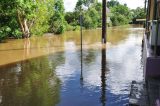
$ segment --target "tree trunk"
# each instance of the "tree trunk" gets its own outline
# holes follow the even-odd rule
[[[29,38],[30,37],[30,33],[27,22],[27,19],[24,19],[24,26],[25,36],[24,34],[25,38]]]
[[[17,11],[17,15],[19,24],[20,24],[21,30],[23,34],[23,36],[22,34],[23,38],[29,38],[30,37],[30,33],[29,28],[27,23],[27,19],[23,18],[21,17],[23,16],[21,16],[19,11]]]

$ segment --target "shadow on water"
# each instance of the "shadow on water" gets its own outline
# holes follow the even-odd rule
[[[102,106],[106,106],[107,99],[106,94],[106,84],[107,86],[106,81],[106,75],[109,70],[107,67],[106,56],[106,48],[102,48],[101,53],[101,84],[100,89],[101,91],[100,102]],[[82,56],[83,52],[81,49],[81,70],[80,79],[80,83],[83,90],[84,81],[83,78],[84,80],[83,75],[83,54]]]
[[[106,49],[104,48],[102,48],[102,52],[101,65],[101,69],[102,67],[101,72],[101,96],[100,101],[101,99],[102,106],[105,106],[106,104],[106,71],[108,71],[106,65]]]

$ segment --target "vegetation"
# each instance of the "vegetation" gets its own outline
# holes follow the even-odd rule
[[[27,38],[31,36],[32,35],[43,35],[43,33],[50,32],[58,34],[60,34],[67,30],[67,31],[72,30],[79,30],[80,28],[80,23],[79,21],[80,13],[83,17],[83,27],[86,29],[96,28],[102,26],[101,22],[102,18],[101,13],[102,15],[102,4],[96,0],[78,0],[74,11],[72,12],[65,12],[63,0],[9,0],[1,0],[0,3],[0,41],[8,37],[19,38]],[[145,18],[145,14],[143,10],[145,9],[141,8],[138,8],[134,10],[130,10],[127,6],[126,4],[121,4],[116,0],[110,0],[112,1],[108,1],[107,5],[111,12],[107,14],[111,21],[109,23],[110,26],[114,26],[127,24],[131,22],[133,20],[134,24],[135,23],[135,19],[140,18]]]
[[[112,0],[108,2],[108,7],[110,8],[111,12],[111,17],[110,15],[112,25],[114,26],[128,24],[132,17],[131,16],[130,9],[126,6],[128,5],[124,4],[123,5],[119,3],[119,2],[115,0]]]
[[[48,28],[48,18],[53,14],[53,10],[51,8],[53,0],[47,0],[43,1],[39,0],[34,1],[32,0],[1,0],[0,3],[0,12],[1,10],[0,19],[0,33],[1,39],[7,37],[23,38],[27,38],[30,37],[31,34],[36,34],[38,35],[43,33],[47,31],[46,29]]]
[[[136,22],[136,19],[145,19],[146,17],[146,13],[144,12],[144,8],[141,8],[139,7],[134,10],[131,10],[132,16],[132,20],[133,24],[136,24],[140,22]]]
[[[53,1],[55,0],[44,0],[46,1],[42,0],[38,0],[36,7],[37,6],[36,12],[33,14],[35,15],[34,22],[31,28],[31,33],[34,35],[43,35],[43,33],[48,32],[48,30],[50,27],[49,22],[50,18],[54,15],[54,11],[53,9],[54,3]]]
[[[52,16],[49,22],[50,22],[50,27],[49,31],[52,32],[56,33],[57,34],[63,33],[65,29],[66,22],[64,18],[64,9],[63,0],[55,0],[54,7],[55,14]]]

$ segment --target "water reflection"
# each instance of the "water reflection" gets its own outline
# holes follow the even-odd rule
[[[60,94],[59,96],[60,88],[60,80],[56,77],[55,73],[52,69],[56,68],[55,67],[55,65],[53,63],[51,68],[49,65],[49,62],[47,57],[42,57],[40,58],[34,59],[19,63],[9,66],[1,68],[0,75],[0,102],[1,100],[0,106],[53,106],[59,102]]]
[[[83,87],[83,46],[81,43],[81,55],[80,53],[81,59],[81,68],[80,81],[80,82]],[[82,41],[80,42],[82,43]],[[81,40],[82,40],[82,39],[81,38]]]
[[[18,105],[28,106],[32,105],[37,106],[48,106],[52,105],[63,106],[106,106],[120,106],[124,105],[128,103],[128,97],[130,86],[130,82],[135,79],[142,80],[142,72],[140,64],[141,48],[142,29],[132,27],[128,28],[114,27],[109,29],[109,38],[110,46],[107,45],[107,52],[105,49],[101,49],[100,40],[100,36],[99,32],[102,31],[98,29],[96,30],[84,31],[83,52],[83,57],[81,57],[80,45],[80,36],[75,32],[68,32],[64,34],[64,36],[47,36],[43,38],[32,38],[25,43],[25,40],[18,40],[22,43],[17,43],[11,41],[13,45],[11,47],[6,43],[9,46],[0,45],[0,58],[1,58],[0,62],[6,62],[10,60],[21,60],[21,58],[24,58],[24,54],[29,54],[27,58],[33,58],[34,56],[39,58],[37,58],[19,62],[6,67],[0,68],[0,105],[5,106],[11,105],[20,106]],[[22,48],[22,50],[16,50],[17,48]],[[3,57],[8,57],[8,60]],[[12,47],[15,48],[13,52]],[[42,58],[37,56],[43,56]]]
[[[80,49],[80,45],[81,43],[79,31],[71,31],[69,32],[65,32],[64,34],[57,36],[51,34],[47,34],[43,37],[33,37],[29,39],[28,39],[8,40],[7,43],[1,43],[0,46],[0,66],[17,62],[37,57],[42,56],[48,55],[57,52],[64,51],[64,44],[65,42],[69,42],[71,41],[75,43],[77,49]],[[116,45],[120,43],[125,39],[126,39],[129,33],[134,32],[132,33],[137,33],[137,30],[135,30],[132,28],[136,26],[125,26],[123,27],[113,27],[108,29],[108,44]],[[96,49],[101,47],[100,43],[101,41],[101,29],[95,29],[93,30],[85,30],[83,34],[83,47],[89,49],[91,48]],[[9,58],[4,58],[7,57]]]
[[[101,74],[101,99],[100,97],[102,105],[102,106],[106,106],[106,71],[108,71],[106,65],[106,49],[104,48],[102,48],[102,60],[101,58],[102,62],[101,60],[102,67]]]
[[[30,39],[28,38],[26,39],[24,39],[24,59],[28,57],[30,54],[30,50],[31,46]]]

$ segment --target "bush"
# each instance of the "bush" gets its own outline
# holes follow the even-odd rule
[[[6,38],[7,38],[11,31],[11,28],[7,26],[3,26],[5,27],[1,27],[0,30],[0,42]]]
[[[125,16],[120,14],[116,14],[116,15],[111,16],[112,25],[115,26],[127,24],[129,23],[129,21]]]
[[[80,26],[77,25],[73,26],[69,24],[66,26],[66,31],[73,31],[80,30]]]
[[[15,29],[12,33],[13,37],[16,38],[22,38],[22,33],[20,29]]]

